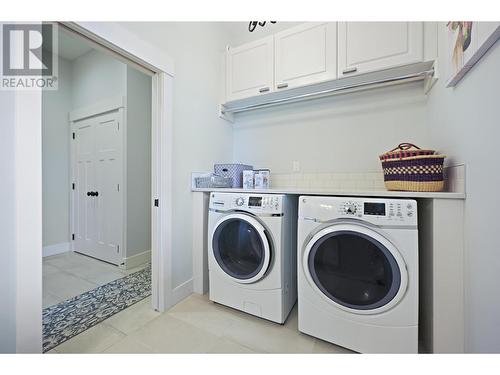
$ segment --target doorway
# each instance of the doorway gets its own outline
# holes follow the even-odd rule
[[[110,51],[120,58],[131,62],[152,73],[152,189],[155,205],[152,214],[152,293],[151,304],[154,309],[164,311],[188,295],[190,291],[173,291],[171,275],[172,248],[171,234],[172,222],[172,157],[171,153],[173,141],[173,83],[174,77],[173,60],[161,50],[138,38],[117,24],[93,22],[67,22],[58,24],[92,41],[96,46]],[[16,92],[12,97],[13,105],[8,115],[12,114],[14,133],[13,181],[14,197],[14,205],[16,214],[13,252],[16,261],[17,287],[14,293],[17,302],[15,306],[16,319],[15,336],[17,353],[40,353],[42,346],[42,318],[40,312],[42,305],[42,144],[41,134],[42,114],[42,93],[40,89]]]
[[[87,40],[64,29],[59,29],[58,48],[59,84],[58,90],[43,91],[42,98],[43,263],[43,350],[49,350],[92,326],[81,321],[97,323],[151,295],[152,193],[152,125],[152,76],[102,50],[97,49]]]

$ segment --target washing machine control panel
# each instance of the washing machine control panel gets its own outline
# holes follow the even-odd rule
[[[210,208],[224,211],[229,210],[241,210],[251,212],[258,214],[278,214],[282,213],[284,196],[276,194],[258,194],[216,193],[212,193],[210,200]]]
[[[362,206],[359,202],[349,201],[345,201],[340,207],[340,211],[341,215],[354,216],[362,217]]]

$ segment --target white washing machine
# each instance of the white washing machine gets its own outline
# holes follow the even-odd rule
[[[262,194],[211,193],[209,207],[208,234],[209,296],[210,300],[281,324],[285,321],[297,299],[297,290],[296,271],[297,267],[296,250],[297,198],[283,195]]]
[[[361,353],[418,353],[418,252],[417,203],[413,200],[300,196],[299,200],[298,247],[298,329],[302,332]]]

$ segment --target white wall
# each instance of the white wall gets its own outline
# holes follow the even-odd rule
[[[293,160],[300,162],[300,173],[326,173],[349,172],[357,173],[381,171],[378,155],[402,142],[410,142],[420,145],[428,144],[429,137],[428,127],[425,121],[426,101],[421,84],[417,83],[330,97],[298,104],[288,105],[237,114],[235,119],[233,147],[235,161],[249,163],[258,168],[270,168],[272,173],[292,173]],[[264,37],[298,24],[294,23],[280,22],[257,28],[255,32],[249,34],[247,22],[224,24],[228,37],[228,44],[234,46]]]
[[[234,126],[234,160],[249,163],[258,168],[270,168],[272,173],[292,173],[292,161],[299,161],[301,173],[339,173],[344,172],[361,173],[381,170],[378,155],[404,141],[422,145],[428,144],[428,128],[425,122],[425,111],[426,99],[421,85],[413,84],[387,88],[340,96],[331,97],[299,104],[276,107],[237,115]]]
[[[127,252],[126,256],[130,257],[151,249],[151,209],[152,205],[151,198],[151,121],[152,105],[151,98],[152,94],[151,77],[146,75],[131,67],[127,67],[126,83],[127,87]]]
[[[141,38],[162,49],[175,60],[174,101],[173,196],[173,287],[189,281],[192,277],[192,262],[191,255],[192,235],[191,227],[192,221],[191,210],[190,173],[194,171],[203,171],[212,170],[214,162],[232,160],[232,129],[230,124],[218,118],[217,114],[222,78],[221,59],[227,37],[220,23],[149,23],[135,22],[120,24]]]
[[[13,108],[14,108],[14,91],[0,91],[0,113],[2,113],[0,131],[0,174],[1,178],[0,189],[0,259],[2,266],[2,272],[0,272],[0,301],[2,301],[2,308],[0,308],[0,353],[14,353],[16,349],[16,263],[15,230],[15,173],[14,169],[15,123]]]
[[[467,198],[465,202],[465,233],[466,243],[465,266],[466,352],[500,352],[500,294],[498,290],[500,283],[500,248],[496,234],[499,230],[500,195],[496,194],[500,181],[500,171],[498,154],[500,134],[500,111],[498,90],[500,86],[500,42],[495,45],[455,88],[445,88],[445,80],[440,80],[431,92],[427,109],[427,120],[430,126],[431,146],[437,147],[447,154],[450,161],[456,163],[466,163],[466,182]],[[445,26],[441,23],[439,35],[439,56],[445,56]],[[445,62],[440,58],[440,66],[445,66]]]
[[[69,137],[70,133],[68,115],[71,110],[72,93],[71,62],[59,57],[58,90],[42,92],[42,104],[43,108],[42,115],[42,169],[43,177],[42,181],[43,195],[43,245],[47,246],[69,242],[70,221],[69,216],[69,196],[70,192],[69,181],[69,168],[70,152]]]
[[[120,61],[100,51],[93,50],[73,61],[72,74],[73,93],[72,98],[72,108],[75,109],[91,105],[101,100],[113,97],[126,95],[126,65]]]

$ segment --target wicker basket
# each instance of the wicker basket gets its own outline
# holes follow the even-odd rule
[[[388,190],[431,192],[441,191],[444,187],[443,166],[445,155],[438,155],[432,150],[425,150],[409,143],[402,143],[392,150],[379,156],[383,168],[385,185]]]

